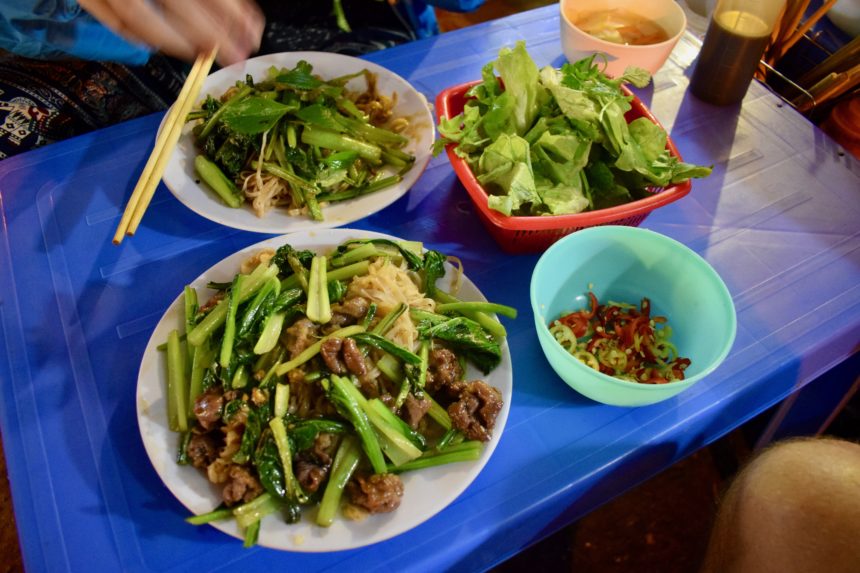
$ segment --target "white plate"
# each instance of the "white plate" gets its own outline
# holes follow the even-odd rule
[[[501,391],[505,403],[498,416],[492,439],[486,444],[481,457],[476,461],[451,464],[403,474],[404,494],[400,507],[392,513],[373,515],[360,522],[346,520],[339,514],[331,528],[321,528],[310,520],[315,510],[307,511],[299,524],[286,525],[279,516],[271,515],[263,520],[258,544],[272,548],[302,552],[322,552],[351,549],[382,541],[409,530],[427,520],[455,500],[479,474],[497,445],[506,423],[512,394],[512,367],[508,345],[503,343],[501,364],[487,376],[470,367],[469,379],[480,378]],[[183,327],[183,305],[181,293],[160,320],[146,347],[139,372],[136,402],[139,428],[146,451],[156,471],[169,490],[193,515],[212,511],[221,502],[218,490],[210,484],[203,473],[190,466],[181,466],[174,462],[179,435],[168,430],[165,399],[166,379],[166,354],[156,349],[166,338],[171,329]],[[205,286],[209,281],[231,281],[242,260],[263,247],[277,247],[288,243],[299,249],[310,249],[325,252],[350,238],[393,238],[383,234],[347,229],[337,229],[272,238],[241,250],[218,263],[202,274],[192,284],[204,302],[207,297]],[[457,296],[467,300],[486,301],[474,284],[464,276]],[[242,538],[234,519],[211,524],[225,533]],[[449,265],[447,274],[437,283],[443,288],[448,287],[453,272]]]
[[[176,148],[171,156],[163,176],[163,182],[179,201],[198,214],[220,224],[249,231],[278,234],[314,229],[324,229],[345,225],[379,211],[405,194],[417,180],[430,160],[434,133],[433,119],[427,100],[404,79],[383,67],[371,62],[340,54],[317,52],[289,52],[258,57],[226,67],[208,76],[201,90],[201,102],[208,94],[218,98],[237,81],[243,81],[248,74],[260,81],[271,66],[292,68],[302,59],[313,65],[313,73],[328,79],[367,69],[376,74],[378,91],[387,96],[397,93],[396,116],[409,118],[411,127],[405,133],[411,140],[404,149],[416,157],[415,163],[399,184],[359,198],[330,204],[323,209],[324,221],[314,221],[306,216],[289,216],[284,209],[273,208],[263,217],[257,217],[247,203],[237,209],[226,207],[213,192],[197,181],[193,166],[194,157],[198,154],[191,133],[194,122],[186,124]],[[353,90],[365,89],[364,79],[360,77],[347,84]]]

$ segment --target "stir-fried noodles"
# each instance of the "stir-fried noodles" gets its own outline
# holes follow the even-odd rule
[[[191,113],[188,119],[198,121],[193,131],[196,145],[202,152],[195,161],[196,174],[227,204],[236,207],[247,201],[260,218],[273,208],[286,209],[289,214],[323,220],[322,208],[328,203],[355,198],[395,185],[413,165],[415,157],[403,149],[410,140],[403,134],[409,126],[409,118],[395,116],[397,94],[379,93],[376,75],[366,69],[348,76],[325,80],[313,74],[310,64],[301,61],[294,69],[271,69],[265,79],[257,81],[250,77],[230,88],[219,98],[207,97],[200,110]],[[347,89],[351,80],[364,81],[364,90]]]

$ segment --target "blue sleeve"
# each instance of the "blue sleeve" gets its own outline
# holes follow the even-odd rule
[[[149,58],[151,51],[148,47],[133,44],[118,36],[80,8],[77,2],[70,0],[0,0],[0,48],[25,57],[46,59],[73,56],[81,59],[114,61],[132,65],[143,65]]]
[[[458,12],[467,12],[476,9],[483,4],[484,0],[398,0],[395,5],[396,9],[406,18],[418,38],[426,38],[440,33],[433,6],[446,10]]]
[[[456,12],[470,12],[480,7],[484,2],[484,0],[427,0],[429,4],[444,10]]]

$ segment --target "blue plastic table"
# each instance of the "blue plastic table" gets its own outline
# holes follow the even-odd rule
[[[760,85],[753,85],[741,109],[708,107],[686,94],[686,70],[697,52],[695,41],[685,37],[652,87],[639,93],[668,128],[686,160],[716,165],[712,177],[695,183],[689,196],[652,214],[642,225],[678,239],[704,256],[726,280],[738,312],[739,330],[732,353],[713,375],[676,398],[654,406],[628,409],[599,405],[571,391],[548,367],[533,331],[527,286],[538,255],[506,256],[485,232],[445,157],[435,158],[410,194],[353,227],[409,237],[462,259],[468,274],[491,300],[518,307],[521,317],[509,327],[514,367],[514,391],[510,417],[496,452],[480,476],[455,503],[419,527],[394,539],[363,549],[331,554],[305,554],[250,548],[212,528],[184,524],[185,511],[160,482],[145,455],[136,425],[134,399],[138,364],[153,326],[182,286],[223,257],[264,237],[223,227],[195,215],[160,187],[137,235],[116,248],[110,242],[123,207],[149,153],[161,115],[153,115],[0,162],[0,391],[0,421],[24,560],[28,571],[265,571],[478,571],[494,565],[733,429],[847,359],[857,350],[860,328],[860,164]],[[372,59],[407,78],[432,101],[441,88],[479,77],[481,67],[503,46],[524,38],[539,65],[562,63],[555,5],[371,55]]]

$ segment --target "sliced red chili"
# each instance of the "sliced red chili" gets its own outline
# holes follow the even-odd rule
[[[589,319],[582,311],[569,314],[558,319],[562,324],[569,327],[577,338],[581,338],[587,334]]]
[[[585,350],[598,358],[600,371],[610,375],[622,375],[633,378],[642,383],[659,384],[684,379],[684,371],[690,364],[690,359],[677,357],[667,365],[659,359],[657,346],[663,344],[656,336],[655,325],[668,323],[665,316],[651,316],[651,304],[647,297],[642,298],[639,309],[617,304],[600,305],[596,296],[589,291],[590,308],[567,314],[557,320],[570,328]],[[624,352],[625,360],[619,359],[617,352]]]

